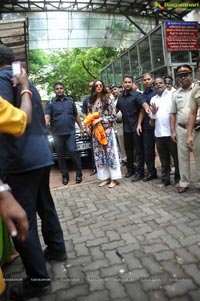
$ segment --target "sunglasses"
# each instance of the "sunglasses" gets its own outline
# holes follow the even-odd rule
[[[89,85],[88,88],[92,88],[93,86],[94,85]]]
[[[192,74],[190,73],[185,73],[181,74],[178,74],[177,76],[178,78],[187,77]]]
[[[95,87],[103,87],[103,85],[101,84],[95,84]]]

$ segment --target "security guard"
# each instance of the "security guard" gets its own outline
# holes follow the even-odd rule
[[[50,123],[52,134],[55,140],[55,146],[58,157],[58,162],[59,166],[62,176],[62,181],[63,185],[67,185],[69,180],[69,175],[67,166],[65,158],[66,151],[68,151],[73,161],[76,173],[76,182],[77,184],[82,182],[81,159],[80,154],[77,150],[75,134],[75,123],[76,121],[80,128],[80,133],[83,134],[83,129],[79,115],[75,104],[72,98],[65,95],[64,92],[64,86],[62,82],[58,82],[54,84],[54,88],[55,96],[51,102],[47,102],[45,109],[45,114],[46,126]]]

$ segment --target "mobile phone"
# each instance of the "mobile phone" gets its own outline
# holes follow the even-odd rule
[[[18,80],[16,76],[21,74],[22,70],[22,65],[20,61],[14,61],[12,64],[12,72],[13,82],[15,85],[18,84]]]

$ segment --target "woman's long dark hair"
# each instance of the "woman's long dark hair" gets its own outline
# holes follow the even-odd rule
[[[92,108],[97,98],[96,85],[97,82],[100,82],[102,84],[103,88],[103,89],[100,96],[102,102],[103,108],[102,108],[103,110],[108,106],[109,102],[109,96],[106,90],[106,87],[102,80],[96,79],[93,83],[92,89],[91,90],[91,94],[89,102],[89,110],[91,113],[92,109]]]

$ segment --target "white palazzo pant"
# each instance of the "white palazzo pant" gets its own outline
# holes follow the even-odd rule
[[[117,166],[116,168],[113,168],[109,166],[99,167],[97,167],[97,173],[98,179],[102,181],[107,179],[109,178],[112,180],[116,180],[122,178],[122,176],[120,164],[118,149],[117,142],[115,134],[114,129],[112,129],[112,132],[114,144],[114,150],[116,158]]]

